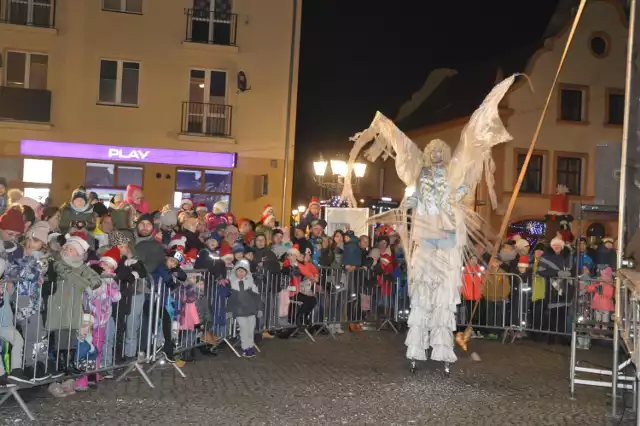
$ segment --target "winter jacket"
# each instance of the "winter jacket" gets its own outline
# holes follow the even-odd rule
[[[546,293],[546,280],[543,276],[539,275],[538,271],[540,263],[540,258],[535,258],[529,263],[532,265],[531,290],[531,300],[534,302],[545,299]]]
[[[113,309],[113,305],[121,300],[121,295],[119,286],[113,277],[108,277],[104,276],[100,278],[102,282],[101,286],[95,289],[87,288],[84,294],[85,302],[85,309],[91,312],[94,322],[94,327],[99,328],[106,327],[112,315]]]
[[[195,249],[195,253],[199,252],[202,249],[206,247],[204,243],[199,239],[197,234],[193,232],[186,229],[183,229],[182,233],[186,239],[185,253],[191,251]]]
[[[86,288],[95,289],[100,287],[102,283],[99,275],[87,265],[82,265],[76,268],[70,266],[61,260],[56,260],[55,267],[58,278],[57,290],[51,297],[48,306],[47,328],[54,330],[61,329],[68,329],[77,330],[81,328],[83,312],[83,294]]]
[[[343,250],[342,265],[347,266],[353,266],[358,267],[362,266],[362,257],[358,239],[352,237],[349,242],[345,242]]]
[[[273,244],[269,247],[275,254],[277,259],[280,260],[283,256],[287,254],[288,250],[291,248],[292,244],[291,242],[284,242],[280,244]]]
[[[482,294],[482,279],[481,272],[483,271],[480,265],[470,266],[472,265],[466,265],[463,270],[463,280],[464,282],[461,291],[466,301],[480,301]]]
[[[508,299],[511,289],[509,277],[505,275],[505,271],[500,267],[497,271],[493,271],[485,277],[482,293],[485,300],[495,302],[501,302]]]
[[[16,299],[15,312],[15,317],[17,321],[23,321],[41,312],[41,287],[44,281],[44,277],[48,268],[48,260],[45,258],[37,259],[33,256],[26,256],[9,262],[5,271],[4,280],[13,282],[15,286],[15,295]]]
[[[139,238],[136,242],[134,250],[137,257],[144,266],[147,272],[153,275],[157,268],[164,265],[165,257],[166,255],[163,246],[151,237],[144,238]]]
[[[93,206],[89,204],[86,205],[84,210],[80,211],[76,211],[69,203],[66,203],[61,206],[61,215],[59,223],[59,229],[63,234],[67,232],[71,226],[72,222],[83,221],[86,223],[86,228],[90,231],[95,229],[96,224],[93,212]]]
[[[261,301],[258,288],[254,283],[252,275],[249,272],[244,278],[240,279],[236,276],[236,266],[231,273],[229,288],[229,297],[227,303],[227,312],[232,313],[234,317],[245,317],[257,314],[261,307]]]
[[[215,274],[215,263],[219,260],[219,256],[217,252],[204,248],[199,251],[194,264],[194,269],[205,270],[209,272],[209,274]]]
[[[381,296],[385,297],[387,296],[391,296],[392,292],[393,278],[393,274],[395,267],[395,261],[389,249],[387,252],[381,255],[380,259],[378,263],[381,271],[377,274],[378,286],[381,292]]]
[[[211,212],[205,216],[206,223],[208,228],[210,232],[215,232],[218,225],[223,224],[228,224],[230,223],[225,213],[215,214]]]
[[[615,249],[609,249],[603,245],[600,245],[596,251],[596,264],[601,265],[606,265],[612,268],[612,270],[616,270],[617,262],[617,254]]]
[[[572,299],[573,292],[570,285],[573,283],[570,278],[572,274],[573,264],[573,257],[571,253],[567,251],[562,251],[559,255],[552,251],[543,255],[540,260],[538,266],[538,275],[545,277],[545,292],[546,300],[551,304],[558,304],[563,305]],[[568,274],[567,278],[562,277]]]
[[[255,256],[255,260],[258,264],[262,262],[262,268],[272,274],[280,273],[281,269],[281,266],[277,256],[269,247],[265,247],[260,249],[256,249]]]
[[[596,310],[613,312],[615,309],[613,300],[615,291],[613,283],[613,277],[612,270],[608,268],[601,271],[600,280],[598,283],[593,283],[587,288],[587,292],[594,293],[591,305],[591,309]]]

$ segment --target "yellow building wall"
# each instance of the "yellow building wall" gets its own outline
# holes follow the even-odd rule
[[[235,216],[259,216],[265,203],[273,204],[279,220],[282,216],[282,196],[289,210],[291,203],[291,178],[284,191],[285,141],[289,135],[289,173],[291,177],[295,129],[301,11],[301,0],[294,16],[293,1],[235,0],[233,12],[237,14],[237,47],[184,43],[187,21],[185,10],[193,6],[192,0],[145,1],[142,15],[101,11],[101,1],[58,0],[56,10],[56,30],[0,24],[0,52],[4,55],[7,50],[48,53],[48,89],[52,92],[51,123],[43,124],[0,122],[0,152],[19,154],[13,145],[24,139],[217,152],[238,152],[238,167],[234,169],[232,202]],[[182,102],[188,101],[189,73],[192,68],[227,70],[227,104],[233,108],[231,137],[181,136]],[[100,59],[118,59],[140,61],[138,107],[105,106],[97,104]],[[145,168],[144,186],[147,198],[154,208],[172,201],[173,181],[155,179],[156,170],[175,176],[175,166],[143,164]],[[84,168],[78,160],[56,159],[51,190],[55,201],[83,182]],[[253,180],[260,174],[269,174],[269,195],[264,197],[255,197]],[[251,91],[237,94],[236,76],[239,71],[245,71]],[[293,76],[290,71],[292,24],[296,31]],[[276,160],[277,168],[271,168],[271,160]]]

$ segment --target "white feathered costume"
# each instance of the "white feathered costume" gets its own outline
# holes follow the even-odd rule
[[[492,146],[511,140],[499,116],[499,104],[515,80],[515,74],[495,86],[462,131],[461,138],[453,157],[447,144],[440,140],[431,141],[423,152],[385,116],[378,112],[370,127],[353,138],[355,143],[350,155],[347,176],[351,176],[354,163],[363,147],[373,140],[373,145],[364,153],[367,160],[374,161],[380,156],[394,158],[397,174],[407,187],[407,195],[399,209],[373,217],[372,221],[400,225],[406,234],[402,237],[409,268],[408,273],[411,308],[408,324],[410,328],[406,339],[407,357],[412,360],[426,360],[428,347],[432,347],[431,358],[438,361],[455,362],[453,333],[456,329],[455,317],[456,307],[460,302],[461,270],[470,249],[469,234],[477,241],[486,242],[482,235],[480,218],[473,210],[466,207],[464,201],[466,195],[474,194],[484,167],[490,198],[495,209],[496,205],[493,174],[495,167],[491,155]],[[352,206],[357,206],[352,190],[350,179],[346,179],[342,198]],[[408,219],[406,213],[408,208],[413,209],[413,216]]]

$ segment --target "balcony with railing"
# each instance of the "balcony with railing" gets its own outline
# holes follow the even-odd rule
[[[186,9],[186,34],[185,41],[192,43],[196,43],[227,46],[236,46],[237,15],[232,13],[199,9]]]
[[[21,121],[39,123],[49,123],[51,114],[51,92],[47,90],[0,86],[0,121],[4,120],[9,121]]]
[[[182,107],[181,134],[221,137],[231,137],[232,113],[232,107],[228,105],[194,102],[183,102]]]
[[[55,28],[55,20],[56,0],[0,0],[0,23],[11,24],[31,27],[48,28]]]

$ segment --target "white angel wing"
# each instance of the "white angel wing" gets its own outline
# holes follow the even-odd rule
[[[503,124],[499,115],[499,104],[515,80],[515,74],[495,86],[485,99],[481,105],[474,113],[462,132],[460,141],[452,158],[449,169],[449,188],[458,188],[465,185],[473,192],[482,177],[483,165],[485,170],[485,176],[491,201],[494,208],[498,205],[494,188],[494,176],[495,166],[491,154],[491,150],[493,146],[506,142],[512,139]]]
[[[378,111],[369,128],[351,138],[355,143],[350,153],[345,182],[341,198],[353,206],[357,206],[353,192],[351,182],[353,166],[360,152],[369,142],[373,141],[373,145],[363,153],[366,159],[374,163],[381,155],[385,160],[391,155],[395,160],[396,170],[399,178],[408,186],[413,186],[416,182],[423,164],[423,158],[422,151],[389,119]]]

